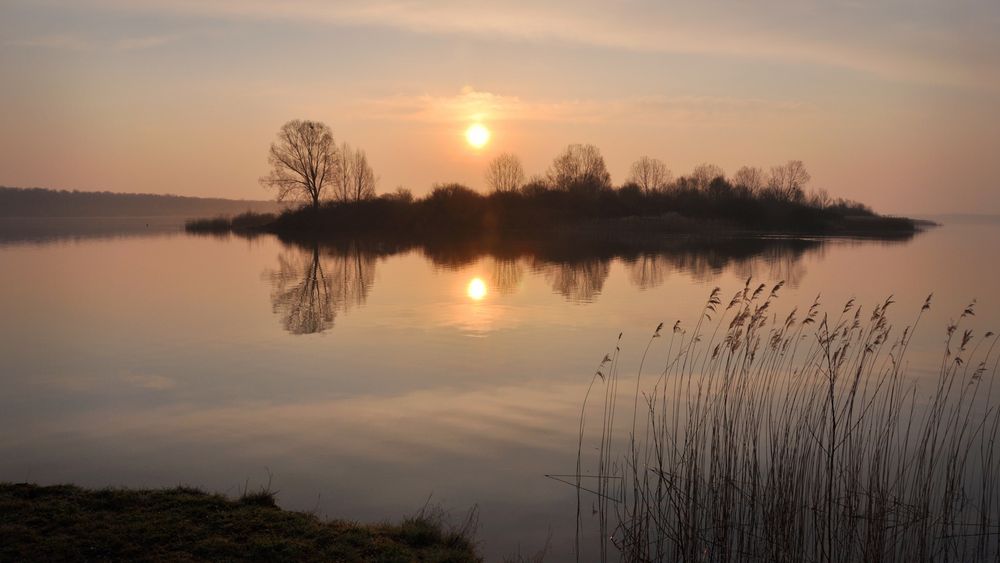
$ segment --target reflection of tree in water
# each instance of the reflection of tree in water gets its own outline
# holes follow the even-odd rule
[[[326,276],[319,258],[318,248],[311,253],[282,253],[278,255],[279,270],[269,272],[272,285],[271,299],[273,311],[281,317],[285,330],[295,334],[307,334],[321,332],[332,326],[335,315],[331,294],[330,281]]]
[[[363,305],[367,298],[374,283],[376,255],[360,250],[357,246],[353,246],[343,253],[332,251],[327,254],[331,265],[329,272],[332,279],[334,294],[334,299],[338,310],[346,311],[354,307]]]
[[[518,259],[502,258],[497,257],[493,259],[491,278],[491,285],[498,293],[505,294],[511,294],[515,292],[519,285],[524,273],[524,270]]]
[[[670,264],[661,256],[652,253],[642,255],[630,264],[630,279],[633,284],[642,290],[654,288],[662,284],[670,270]]]
[[[610,260],[594,259],[554,264],[542,269],[551,281],[554,291],[573,301],[588,302],[593,300],[601,291],[610,271]]]
[[[732,267],[733,272],[740,278],[750,278],[768,280],[784,280],[791,287],[797,287],[805,277],[806,267],[802,257],[805,251],[796,252],[782,247],[774,246],[766,249],[759,254],[753,257],[735,261]],[[824,251],[823,245],[819,245],[808,250],[822,255]]]
[[[271,299],[273,311],[280,316],[284,329],[293,334],[309,334],[323,332],[333,326],[337,312],[346,311],[364,303],[374,282],[375,256],[365,252],[352,245],[346,248],[322,249],[316,245],[309,249],[291,247],[278,255],[278,269],[268,272],[272,285]]]
[[[451,269],[466,266],[486,257],[491,264],[490,287],[499,294],[516,292],[527,270],[546,277],[555,292],[572,301],[591,302],[602,292],[613,260],[619,260],[626,268],[632,284],[643,290],[660,286],[673,271],[683,272],[699,281],[712,281],[726,271],[738,277],[777,281],[784,280],[794,288],[806,274],[805,254],[822,251],[825,241],[820,239],[749,237],[716,238],[680,237],[655,237],[647,240],[601,241],[559,237],[548,239],[434,241],[420,244],[410,241],[342,241],[320,245],[312,241],[287,248],[279,257],[279,269],[268,273],[273,283],[272,304],[287,331],[297,334],[316,333],[332,328],[337,313],[364,304],[373,284],[376,259],[405,252],[417,246],[435,266]]]

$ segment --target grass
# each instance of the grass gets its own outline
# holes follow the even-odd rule
[[[830,315],[821,313],[818,300],[808,310],[781,318],[772,314],[781,287],[752,286],[749,281],[727,303],[717,288],[711,293],[702,317],[689,330],[678,321],[671,330],[659,325],[648,342],[666,346],[666,363],[654,377],[642,373],[648,354],[642,356],[634,388],[620,395],[620,346],[605,356],[593,378],[581,411],[576,475],[552,476],[577,488],[577,552],[584,560],[618,558],[625,561],[748,561],[883,562],[1000,560],[1000,415],[993,386],[997,372],[996,337],[990,331],[979,337],[966,325],[976,312],[973,303],[945,331],[945,349],[936,377],[921,387],[907,372],[906,354],[921,314],[931,306],[930,296],[911,325],[898,332],[889,321],[891,298],[865,311],[852,300]],[[594,513],[594,522],[584,521],[583,511]],[[586,525],[598,528],[591,536]]]
[[[473,516],[461,528],[449,529],[441,515],[425,509],[397,524],[366,525],[341,521],[324,521],[310,514],[282,510],[276,506],[274,494],[267,490],[247,491],[236,501],[188,487],[157,490],[106,489],[88,490],[68,485],[46,486],[0,483],[0,561],[31,560],[161,560],[182,561],[205,560],[245,561],[254,560],[309,561],[458,562],[479,561],[471,539]]]

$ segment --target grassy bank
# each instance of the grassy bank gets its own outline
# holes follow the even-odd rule
[[[228,560],[426,561],[442,562],[479,561],[466,530],[449,530],[437,519],[423,514],[405,519],[399,524],[367,525],[341,521],[324,521],[311,514],[287,511],[276,507],[273,495],[266,492],[250,493],[236,500],[186,487],[157,490],[102,489],[90,490],[68,485],[0,484],[0,560]]]

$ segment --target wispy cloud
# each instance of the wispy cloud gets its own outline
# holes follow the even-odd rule
[[[178,39],[178,35],[150,35],[152,36],[134,37],[119,39],[114,43],[114,47],[119,50],[139,50],[153,48],[174,42]]]
[[[856,3],[805,6],[793,1],[770,0],[764,6],[700,3],[697,8],[674,4],[633,2],[611,4],[584,0],[544,2],[520,1],[484,4],[455,0],[416,2],[405,0],[367,0],[272,2],[264,0],[177,0],[136,3],[119,0],[93,0],[105,6],[220,18],[274,19],[353,26],[382,27],[429,34],[458,34],[475,37],[538,41],[551,40],[634,51],[715,55],[743,59],[761,59],[838,67],[897,80],[945,84],[1000,87],[1000,79],[993,70],[1000,59],[998,39],[982,39],[981,26],[973,17],[947,28],[930,13],[921,20],[907,20],[909,12],[928,12],[898,5],[887,17],[878,8]],[[983,21],[997,20],[999,11],[986,4]],[[981,38],[974,44],[966,39],[973,35]],[[846,18],[839,13],[851,12]]]
[[[166,391],[174,388],[177,383],[174,379],[162,375],[143,373],[134,373],[130,372],[122,375],[122,382],[129,385],[142,389],[153,391]]]
[[[106,50],[131,51],[147,49],[157,47],[171,43],[177,40],[179,36],[174,34],[168,35],[157,35],[126,37],[116,39],[96,38],[91,38],[75,34],[50,34],[10,40],[6,42],[7,45],[19,47],[74,51]]]
[[[396,120],[408,120],[435,123],[450,123],[482,120],[495,122],[518,121],[587,123],[660,120],[685,121],[704,121],[807,112],[811,106],[802,102],[739,98],[687,96],[646,96],[601,100],[530,100],[515,96],[482,91],[466,86],[462,91],[454,95],[437,96],[427,95],[399,95],[363,102],[364,110],[373,117]]]
[[[51,35],[43,35],[19,39],[8,40],[6,44],[11,46],[60,50],[81,51],[87,50],[93,47],[92,43],[78,36],[67,34],[55,34]]]

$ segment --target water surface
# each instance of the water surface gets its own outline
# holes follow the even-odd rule
[[[1000,318],[995,291],[1000,224],[949,224],[906,241],[796,240],[679,241],[662,252],[550,249],[445,247],[400,249],[358,244],[286,244],[272,237],[249,239],[187,236],[170,223],[146,227],[143,221],[114,228],[94,227],[82,234],[72,225],[47,236],[44,225],[5,224],[0,232],[0,480],[104,486],[165,486],[187,484],[227,493],[272,481],[282,507],[359,520],[396,518],[419,509],[430,496],[456,514],[479,505],[481,546],[488,557],[537,550],[550,538],[554,559],[571,555],[575,495],[570,488],[543,476],[573,471],[579,407],[595,367],[622,331],[623,375],[633,373],[644,345],[658,323],[695,322],[712,287],[730,296],[752,277],[755,283],[786,282],[775,315],[806,308],[817,298],[834,313],[851,297],[868,306],[894,295],[893,320],[909,324],[930,292],[936,296],[909,354],[911,378],[930,377],[941,355],[945,324],[978,297],[975,325],[981,334]],[[654,347],[649,362],[653,366],[666,355]]]

